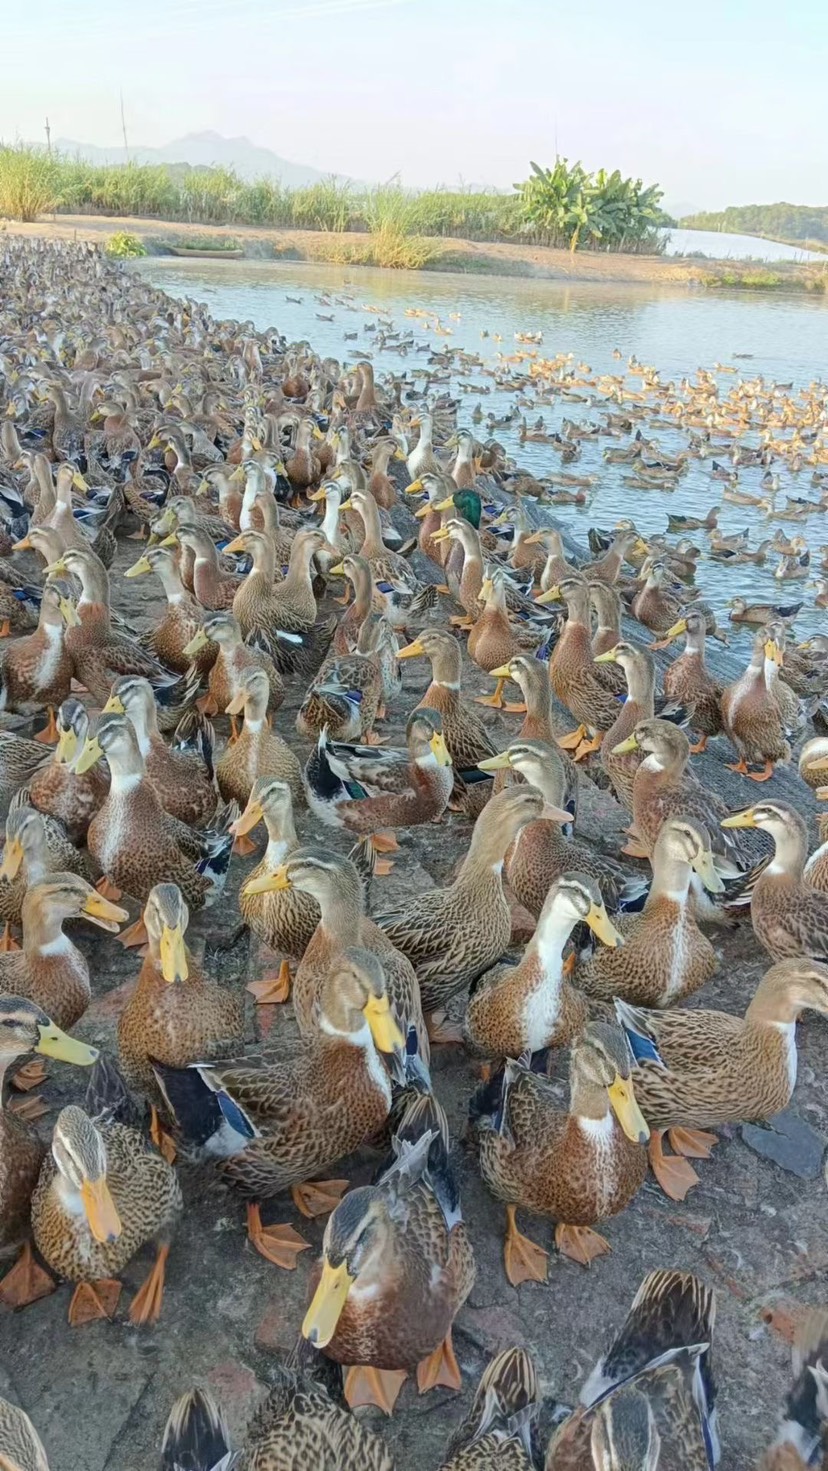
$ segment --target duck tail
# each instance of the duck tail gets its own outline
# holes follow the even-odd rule
[[[453,1436],[446,1453],[446,1459],[450,1460],[461,1451],[479,1441],[487,1434],[494,1433],[497,1441],[514,1440],[522,1446],[530,1463],[534,1466],[533,1449],[533,1428],[540,1410],[540,1395],[536,1369],[532,1357],[523,1348],[511,1347],[492,1358],[480,1379],[469,1414]]]
[[[213,725],[210,719],[193,706],[186,710],[179,721],[172,736],[171,746],[176,750],[191,752],[199,756],[203,762],[212,781],[214,773],[213,757],[215,738]]]
[[[230,1471],[238,1465],[241,1453],[231,1450],[229,1434],[223,1412],[208,1391],[195,1388],[185,1394],[174,1404],[169,1416],[163,1437],[161,1457],[161,1471]]]
[[[773,1446],[789,1446],[794,1447],[805,1466],[810,1465],[823,1443],[823,1436],[828,1420],[828,1309],[809,1310],[799,1325],[794,1342],[792,1357],[794,1380],[786,1400],[785,1411]]]
[[[658,1050],[657,1037],[653,1030],[646,1010],[632,1006],[619,998],[615,998],[614,1006],[617,1021],[624,1032],[635,1063],[651,1062],[663,1067],[664,1063]]]
[[[435,607],[437,602],[437,593],[435,584],[425,584],[412,598],[409,611],[413,614],[423,613]]]
[[[118,1062],[111,1054],[101,1051],[92,1067],[84,1100],[84,1108],[91,1118],[101,1122],[115,1122],[142,1130],[147,1119],[145,1109],[130,1092]]]
[[[176,1125],[176,1130],[194,1157],[228,1159],[241,1152],[256,1135],[256,1129],[245,1111],[222,1085],[210,1065],[195,1063],[183,1068],[173,1068],[150,1057],[150,1062],[163,1097]]]

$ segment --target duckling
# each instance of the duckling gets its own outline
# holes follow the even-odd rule
[[[504,1262],[507,1279],[515,1286],[526,1280],[546,1281],[548,1254],[518,1231],[515,1218],[518,1207],[551,1217],[556,1222],[555,1241],[559,1252],[586,1266],[596,1257],[610,1250],[609,1243],[592,1229],[593,1224],[626,1208],[646,1177],[649,1130],[635,1097],[629,1049],[619,1027],[592,1021],[573,1042],[570,1057],[570,1100],[568,1113],[560,1111],[553,1085],[521,1062],[510,1062],[475,1094],[469,1107],[481,1172],[490,1191],[506,1204],[507,1222]]]
[[[102,713],[126,715],[133,727],[147,777],[153,786],[165,811],[184,824],[197,827],[207,824],[215,813],[218,800],[213,764],[213,730],[208,720],[201,716],[186,715],[177,729],[173,747],[168,746],[158,730],[155,699],[149,682],[137,676],[126,675],[115,681],[108,701]]]
[[[29,800],[32,807],[63,825],[70,841],[76,845],[84,844],[90,821],[104,801],[109,788],[109,773],[102,762],[84,775],[78,775],[75,768],[89,731],[89,720],[86,708],[73,696],[62,703],[57,713],[58,742],[52,757],[45,765],[41,763],[28,782]]]

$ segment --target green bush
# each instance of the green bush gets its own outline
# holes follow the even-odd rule
[[[40,150],[18,146],[12,147],[0,146],[0,215],[26,222],[33,222],[39,214],[53,210],[58,203],[59,193],[58,171],[50,155]]]
[[[590,175],[578,161],[570,167],[567,160],[558,158],[552,170],[532,163],[532,177],[516,186],[520,197],[524,222],[534,238],[542,243],[570,249],[586,248],[630,252],[660,253],[666,243],[658,231],[667,220],[660,208],[662,192],[656,184],[645,188],[640,179],[623,178],[617,169],[609,175],[604,169]]]
[[[105,252],[109,257],[124,259],[130,259],[142,257],[147,255],[147,249],[141,240],[134,235],[126,232],[117,232],[106,239]]]

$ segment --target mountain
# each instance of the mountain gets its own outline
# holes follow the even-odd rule
[[[683,200],[674,200],[666,196],[662,202],[662,207],[674,220],[680,220],[687,216],[693,215],[699,212],[699,208],[696,204]]]
[[[205,167],[214,166],[232,167],[245,181],[267,176],[280,180],[288,188],[303,188],[330,176],[315,168],[285,159],[268,148],[256,145],[245,137],[227,138],[211,130],[189,134],[159,147],[133,146],[127,151],[122,147],[101,147],[68,139],[57,139],[55,146],[58,151],[73,156],[79,156],[93,164],[123,164],[128,158],[138,163],[169,164],[186,164]]]

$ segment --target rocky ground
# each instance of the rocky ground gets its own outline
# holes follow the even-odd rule
[[[727,1130],[711,1159],[699,1165],[700,1184],[681,1205],[670,1202],[650,1180],[625,1214],[604,1228],[613,1252],[587,1270],[552,1255],[548,1283],[510,1288],[502,1268],[503,1209],[487,1194],[463,1137],[468,1099],[476,1084],[476,1070],[460,1048],[435,1048],[434,1080],[457,1141],[454,1156],[478,1266],[477,1283],[455,1326],[455,1345],[465,1384],[461,1396],[439,1390],[422,1398],[407,1384],[391,1422],[370,1411],[394,1452],[399,1471],[433,1471],[491,1352],[519,1342],[536,1355],[543,1392],[550,1400],[573,1404],[582,1380],[620,1322],[645,1272],[671,1265],[695,1271],[717,1290],[716,1342],[724,1471],[747,1471],[771,1436],[790,1376],[787,1333],[796,1305],[824,1302],[828,1244],[822,1157],[828,1126],[828,1032],[823,1021],[808,1015],[799,1029],[800,1075],[789,1132]],[[73,1330],[67,1326],[68,1287],[17,1314],[0,1311],[0,1392],[18,1400],[32,1416],[48,1448],[53,1471],[155,1471],[162,1428],[173,1400],[196,1380],[208,1383],[225,1406],[237,1436],[266,1388],[275,1358],[295,1341],[306,1303],[308,1270],[319,1249],[324,1222],[305,1222],[281,1199],[265,1208],[264,1219],[291,1221],[312,1245],[293,1273],[279,1272],[246,1243],[243,1206],[209,1176],[183,1169],[186,1213],[171,1254],[163,1316],[155,1329],[136,1331],[126,1322],[126,1305],[151,1264],[147,1253],[129,1266],[117,1319]],[[457,815],[439,825],[406,832],[394,873],[373,883],[373,905],[445,880],[468,842],[468,823]],[[209,969],[230,985],[242,987],[262,974],[262,960],[239,923],[235,895],[255,858],[233,860],[226,899],[218,908],[194,918],[189,939],[207,950]],[[91,958],[95,999],[76,1032],[94,1045],[112,1046],[116,1017],[141,962],[112,938],[87,929],[80,938]],[[748,924],[716,938],[723,954],[719,973],[695,1002],[743,1013],[765,966]],[[580,836],[614,852],[627,819],[610,795],[584,781]],[[250,1048],[264,1056],[282,1056],[297,1039],[290,1007],[256,1007],[249,999]],[[723,769],[727,748],[717,741],[700,768],[734,807],[745,806],[757,789]],[[157,609],[157,587],[150,578],[127,584],[113,575],[119,611],[145,625]],[[62,1102],[79,1097],[85,1081],[78,1072],[50,1063],[44,1097],[49,1111],[39,1123],[45,1132]],[[405,690],[386,727],[396,744],[427,679],[424,661],[404,665]],[[761,790],[810,804],[810,793],[786,773]],[[490,712],[495,738],[506,745],[519,717]],[[362,1182],[377,1161],[366,1153],[340,1171]],[[289,739],[300,692],[296,690],[276,719]],[[524,1230],[549,1247],[550,1224],[525,1217]],[[492,686],[468,663],[464,680],[470,696]],[[302,837],[320,836],[313,820],[304,812],[298,820]],[[127,541],[118,555],[120,569],[137,556],[136,543]],[[349,842],[325,831],[323,838],[346,850]]]

